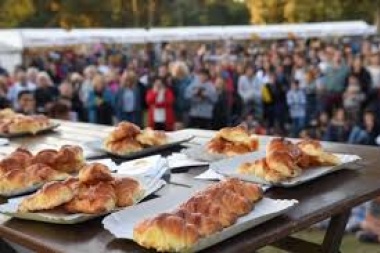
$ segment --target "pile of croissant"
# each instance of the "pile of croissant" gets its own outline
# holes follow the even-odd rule
[[[124,155],[141,150],[145,147],[163,145],[167,143],[167,137],[165,133],[161,131],[156,131],[149,128],[141,129],[137,126],[131,123],[127,122],[120,122],[115,128],[108,136],[104,142],[104,146],[106,150],[112,153],[119,155]]]
[[[228,127],[220,129],[216,134],[215,137],[208,142],[206,147],[208,152],[212,154],[223,154],[229,156],[234,156],[243,154],[255,151],[258,149],[259,143],[257,136],[250,135],[248,131],[245,127],[241,126],[235,127]]]
[[[67,213],[101,214],[112,211],[117,207],[124,207],[133,205],[143,196],[144,192],[139,182],[131,178],[114,178],[107,167],[99,163],[93,163],[85,166],[79,173],[78,178],[70,177],[64,181],[56,182],[52,182],[46,185],[34,194],[27,197],[20,203],[18,212],[34,212],[52,210],[58,210]]]
[[[84,161],[83,150],[78,146],[71,146],[67,145],[61,147],[60,150],[46,149],[41,151],[34,155],[26,149],[20,148],[17,149],[4,159],[0,161],[0,194],[4,195],[13,194],[22,191],[39,184],[45,183],[50,181],[63,180],[70,176],[67,174],[77,172],[84,166]]]
[[[306,169],[321,166],[334,166],[340,164],[339,158],[333,154],[324,151],[319,141],[313,140],[303,140],[295,144],[290,141],[283,138],[273,138],[268,144],[266,148],[266,157],[255,161],[251,163],[244,163],[238,168],[238,172],[243,174],[254,175],[267,181],[276,183],[287,179],[299,176],[305,168]]]
[[[228,179],[228,180],[217,183],[196,194],[172,212],[160,214],[155,217],[146,219],[138,223],[134,228],[133,239],[140,245],[146,248],[152,248],[161,252],[185,252],[189,250],[201,239],[209,236],[233,225],[239,217],[243,216],[251,212],[255,204],[261,199],[263,194],[261,188],[255,184],[249,183],[236,179]]]
[[[51,122],[50,122],[49,118],[43,115],[25,115],[17,113],[10,109],[5,109],[0,111],[0,133],[6,134],[29,133],[35,134],[40,131],[45,129],[51,126]]]

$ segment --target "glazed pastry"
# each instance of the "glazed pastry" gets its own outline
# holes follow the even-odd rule
[[[130,206],[136,203],[143,195],[144,191],[141,187],[140,183],[137,181],[131,178],[125,177],[127,178],[120,178],[115,180],[114,183],[114,189],[116,197],[117,203],[115,204],[119,207],[125,207]]]
[[[69,174],[63,172],[57,171],[53,169],[49,166],[45,164],[39,163],[28,166],[25,170],[25,173],[27,173],[29,182],[34,185],[35,184],[47,182],[52,181],[57,181],[64,180],[69,177]]]
[[[78,177],[80,182],[84,183],[89,184],[97,183],[101,181],[111,181],[115,178],[113,178],[108,167],[100,163],[92,163],[85,166],[80,170],[79,175]]]
[[[223,154],[229,156],[234,156],[252,152],[258,149],[259,142],[257,137],[249,134],[247,130],[241,126],[231,127],[223,128],[216,133],[215,137],[208,142],[206,146],[207,151],[212,154]]]
[[[211,235],[234,224],[239,217],[247,214],[254,208],[254,203],[262,198],[262,191],[258,190],[258,186],[250,183],[246,183],[236,179],[230,179],[210,186],[204,190],[197,193],[171,213],[166,213],[160,214],[155,217],[146,219],[138,223],[134,228],[133,239],[140,245],[149,249],[154,249],[161,252],[183,252],[190,251],[200,239]]]
[[[128,138],[129,139],[125,139],[117,141],[105,143],[105,148],[110,152],[119,155],[125,155],[134,152],[142,150],[143,148],[142,146],[137,140]]]
[[[53,168],[55,168],[57,155],[58,155],[58,151],[51,149],[46,149],[37,153],[33,158],[31,162],[34,164],[40,163],[48,165]]]
[[[184,252],[188,250],[199,240],[200,236],[198,232],[198,228],[194,225],[186,222],[186,220],[179,216],[169,213],[165,213],[151,219],[147,219],[139,223],[135,227],[133,236],[135,241],[142,246],[149,249],[154,249],[160,252]]]
[[[68,173],[78,172],[84,165],[85,161],[83,153],[83,149],[81,147],[77,146],[64,145],[61,148],[58,152],[55,158],[55,162],[54,167],[57,170]]]
[[[11,170],[0,177],[0,194],[4,194],[3,195],[16,193],[23,189],[29,188],[29,187],[33,186],[33,182],[30,181],[27,173],[23,170],[17,169],[13,169],[15,170]]]
[[[145,128],[140,134],[136,136],[136,140],[141,144],[145,146],[150,146],[163,145],[167,143],[167,137],[165,133],[161,131],[154,131],[154,130],[150,128]]]
[[[79,185],[77,194],[75,195],[73,199],[64,205],[65,210],[70,213],[100,214],[108,212],[112,210],[116,207],[116,197],[113,188],[111,184],[106,182],[99,182],[99,183],[92,185],[81,184]]]
[[[41,189],[34,194],[27,197],[22,201],[19,207],[19,212],[32,212],[51,209],[59,206],[69,201],[74,197],[74,193],[72,189],[66,185],[60,182],[53,182],[47,184]]]

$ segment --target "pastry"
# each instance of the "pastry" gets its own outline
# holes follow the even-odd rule
[[[102,181],[111,181],[115,178],[113,178],[108,167],[100,163],[92,163],[90,164],[85,166],[80,170],[79,175],[78,177],[80,182],[88,184],[96,183]]]
[[[33,182],[30,181],[28,175],[24,170],[18,169],[13,169],[6,173],[0,177],[0,194],[6,195],[9,194],[13,194],[18,192],[23,189],[29,188],[29,187],[33,186]]]
[[[69,173],[77,172],[84,166],[85,162],[85,161],[83,153],[83,149],[81,147],[77,146],[64,145],[61,148],[58,152],[55,158],[55,162],[54,167],[57,170]]]
[[[141,132],[140,128],[136,125],[132,123],[128,122],[120,122],[115,128],[108,136],[105,142],[108,143],[125,139],[132,139],[136,137]]]
[[[252,152],[258,149],[259,142],[257,137],[249,134],[245,128],[241,126],[235,127],[229,127],[223,128],[216,133],[215,137],[208,142],[206,146],[207,151],[212,154],[223,154],[229,156],[234,156]]]
[[[58,151],[51,149],[46,149],[37,153],[33,158],[31,162],[34,164],[39,163],[45,164],[51,166],[49,167],[55,168],[56,159],[58,154]]]
[[[127,178],[119,178],[115,180],[114,185],[114,189],[116,197],[117,203],[115,204],[119,207],[123,207],[130,206],[134,204],[142,197],[144,192],[139,182],[131,178],[125,177]]]
[[[160,252],[183,252],[188,250],[198,241],[200,236],[198,232],[198,228],[194,225],[186,222],[186,220],[179,216],[168,213],[164,213],[156,217],[142,221],[135,226],[133,236],[135,241],[142,246],[149,249],[152,248]]]
[[[79,185],[77,193],[74,198],[64,205],[64,208],[67,212],[72,213],[99,214],[108,212],[112,210],[116,207],[116,197],[113,188],[111,184],[106,182],[100,182],[93,185],[81,184]]]
[[[154,131],[154,130],[150,128],[146,128],[139,134],[136,136],[136,140],[141,144],[145,146],[152,146],[163,145],[167,143],[167,137],[164,131]]]
[[[266,158],[263,158],[250,163],[244,163],[238,167],[238,172],[242,174],[252,175],[263,179],[266,181],[276,183],[286,179],[286,177],[274,170],[270,169],[266,162]]]
[[[72,189],[68,186],[60,182],[52,182],[47,184],[41,189],[34,194],[27,197],[22,201],[19,207],[19,212],[32,212],[51,209],[59,206],[69,201],[74,197],[74,193]]]
[[[135,242],[144,247],[162,252],[185,252],[190,251],[200,239],[212,235],[221,230],[234,224],[239,217],[247,214],[253,209],[254,203],[262,198],[262,191],[258,190],[258,186],[235,179],[230,179],[210,186],[204,190],[197,193],[171,213],[164,213],[141,221],[135,225],[133,236]]]
[[[127,138],[129,139],[120,140],[118,141],[105,143],[105,149],[112,153],[119,155],[126,155],[133,152],[139,151],[143,149],[142,145],[136,140],[135,139]]]
[[[31,184],[35,184],[42,183],[50,181],[57,181],[64,180],[69,177],[69,174],[52,169],[51,167],[45,164],[40,163],[36,163],[25,168],[25,171],[28,175],[28,179]]]

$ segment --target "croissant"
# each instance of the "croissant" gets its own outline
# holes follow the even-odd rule
[[[137,141],[135,139],[127,138],[129,139],[118,140],[120,141],[108,142],[106,141],[104,145],[105,145],[105,149],[109,151],[110,152],[120,155],[125,155],[134,152],[139,151],[143,149],[142,145]]]
[[[286,177],[294,177],[298,176],[302,172],[293,157],[289,152],[274,151],[274,152],[269,153],[266,158],[266,163],[270,169],[274,170],[278,172],[282,175]]]
[[[270,182],[277,183],[285,179],[286,179],[286,177],[277,171],[275,170],[270,169],[267,163],[265,158],[263,158],[250,163],[245,163],[241,164],[238,168],[238,172],[242,174],[253,175],[260,178],[264,179],[266,181]]]
[[[51,149],[46,149],[39,152],[32,158],[31,163],[34,164],[40,163],[45,164],[53,168],[55,168],[57,155],[58,155],[58,151]]]
[[[11,194],[13,193],[32,186],[34,184],[33,183],[29,181],[28,175],[23,170],[17,169],[13,169],[6,173],[2,176],[0,178],[0,194]]]
[[[101,181],[111,181],[114,179],[113,178],[108,167],[100,163],[91,163],[91,164],[84,166],[84,168],[80,170],[79,175],[78,177],[80,182],[88,184],[97,183]]]
[[[54,208],[59,206],[69,201],[74,197],[74,193],[72,189],[66,185],[60,182],[50,182],[52,183],[45,184],[43,188],[38,191],[34,194],[27,197],[22,201],[19,207],[19,212],[32,212],[42,210],[46,210]]]
[[[142,196],[144,192],[139,182],[131,178],[126,177],[124,178],[120,178],[115,180],[114,185],[114,189],[116,197],[117,203],[115,204],[119,207],[125,207],[130,206],[136,203]]]
[[[141,144],[145,146],[152,146],[163,145],[167,143],[167,137],[165,133],[166,132],[158,131],[154,131],[154,130],[150,128],[146,128],[138,135],[136,136],[136,140]]]
[[[83,166],[85,162],[84,159],[83,153],[83,149],[78,146],[74,146],[66,145],[61,147],[56,156],[55,161],[54,168],[57,170],[69,173],[71,173],[79,171]]]
[[[133,239],[140,245],[149,249],[153,248],[160,252],[183,252],[189,250],[200,238],[197,227],[192,224],[186,222],[186,220],[173,214],[165,213],[151,219],[147,219],[137,224],[134,228]]]
[[[113,187],[110,183],[106,182],[100,182],[94,185],[79,184],[78,191],[74,198],[64,205],[65,210],[70,213],[75,213],[96,214],[108,212],[114,209],[116,205],[116,198]]]
[[[299,142],[297,145],[305,154],[311,157],[312,157],[320,163],[315,165],[316,166],[320,165],[323,166],[334,166],[340,164],[340,161],[338,157],[333,154],[325,152],[322,147],[321,143],[318,141],[308,139],[310,140],[304,140]]]
[[[56,181],[63,180],[69,177],[69,175],[68,174],[63,172],[57,171],[53,169],[47,165],[39,163],[28,166],[29,167],[25,168],[25,171],[28,175],[29,183],[34,184],[41,183],[49,181]]]
[[[125,122],[120,122],[115,128],[109,135],[106,140],[106,143],[117,141],[124,139],[131,139],[135,138],[139,133],[140,135],[141,130],[138,126],[132,123],[123,121]]]

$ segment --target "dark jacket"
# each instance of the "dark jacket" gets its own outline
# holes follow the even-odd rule
[[[230,113],[228,109],[228,96],[226,91],[224,91],[220,93],[219,92],[217,101],[214,107],[213,114],[213,118],[212,127],[214,130],[218,130],[222,128],[227,126]]]
[[[36,107],[39,112],[45,112],[45,105],[49,103],[54,102],[58,96],[58,90],[57,88],[53,86],[49,86],[44,88],[40,87],[35,90]]]

